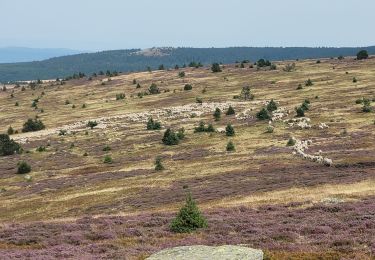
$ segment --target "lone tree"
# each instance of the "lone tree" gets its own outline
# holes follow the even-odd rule
[[[235,113],[235,111],[233,107],[231,106],[230,105],[226,113],[226,115],[230,116],[228,115],[234,115]]]
[[[271,117],[268,112],[265,108],[262,108],[256,115],[257,119],[262,120],[269,120]]]
[[[218,108],[216,108],[214,114],[213,115],[215,119],[215,121],[219,121],[221,117],[221,110]]]
[[[180,210],[176,217],[172,222],[170,226],[171,231],[179,233],[189,233],[196,230],[200,228],[204,228],[208,226],[207,221],[200,211],[190,193],[186,197],[186,203]]]
[[[367,51],[366,50],[362,50],[358,52],[357,55],[357,60],[361,60],[369,58],[367,57],[369,56]]]
[[[20,145],[12,139],[10,139],[9,135],[5,134],[0,134],[0,156],[4,156],[11,155],[15,153],[19,153],[21,149]]]
[[[226,127],[226,136],[233,136],[235,135],[235,131],[232,125],[230,124],[229,123]]]
[[[192,90],[192,85],[191,84],[187,84],[184,86],[184,90],[187,91]]]
[[[42,122],[41,120],[35,119],[28,119],[24,124],[22,130],[22,132],[28,132],[37,131],[41,130],[45,128],[45,126]]]
[[[220,63],[213,63],[211,67],[211,69],[213,73],[222,72],[221,68],[219,64]]]
[[[162,137],[162,142],[166,145],[177,145],[179,143],[179,139],[174,131],[169,128],[165,131],[163,138]]]
[[[162,166],[162,161],[161,157],[157,156],[159,157],[156,157],[155,162],[155,170],[157,171],[161,171],[165,169],[163,165]]]

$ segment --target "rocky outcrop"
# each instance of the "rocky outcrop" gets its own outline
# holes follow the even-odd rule
[[[251,260],[263,260],[263,252],[260,250],[250,248],[242,246],[232,246],[228,245],[215,247],[199,245],[194,246],[185,246],[172,248],[163,250],[157,253],[152,255],[145,259],[152,260],[192,260],[190,259],[199,260],[244,260],[242,259]]]

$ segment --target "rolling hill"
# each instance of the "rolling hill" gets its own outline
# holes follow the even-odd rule
[[[0,91],[0,133],[6,132],[11,125],[15,133],[9,136],[23,147],[23,152],[0,156],[0,250],[2,259],[142,259],[162,249],[182,245],[242,245],[263,250],[269,260],[344,259],[372,260],[375,253],[375,141],[374,107],[375,97],[375,58],[362,60],[347,57],[340,59],[300,60],[289,70],[290,61],[275,61],[276,69],[239,67],[232,63],[221,67],[222,72],[213,73],[209,67],[118,74],[114,76],[85,77],[61,82],[46,82]],[[209,226],[190,233],[176,233],[169,227],[189,192],[195,200]],[[46,129],[32,132],[21,132],[29,118],[41,120]],[[171,146],[164,138],[169,129],[179,134]],[[31,165],[31,172],[23,174],[17,173],[22,161]],[[149,128],[150,117],[160,123],[160,127]],[[158,159],[164,169],[156,169]]]
[[[62,78],[81,72],[88,74],[106,70],[127,72],[136,71],[145,71],[148,66],[155,70],[161,64],[168,68],[178,65],[188,64],[193,61],[200,62],[207,65],[214,62],[231,63],[235,61],[249,60],[253,62],[261,58],[272,60],[288,60],[314,58],[327,58],[341,56],[354,56],[361,48],[303,48],[305,47],[275,48],[237,47],[231,48],[153,48],[145,50],[138,49],[105,51],[101,52],[80,54],[48,59],[41,61],[17,63],[0,64],[0,82],[4,82],[26,80],[47,79]],[[368,50],[369,54],[375,54],[375,46],[363,48]]]

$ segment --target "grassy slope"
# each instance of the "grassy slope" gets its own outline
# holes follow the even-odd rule
[[[262,107],[259,101],[274,99],[282,106],[292,111],[290,118],[294,115],[294,108],[307,98],[311,100],[311,108],[307,113],[314,126],[323,121],[329,125],[328,129],[295,130],[280,122],[276,123],[275,133],[265,134],[266,123],[251,119],[243,121],[223,115],[221,121],[215,123],[211,113],[185,120],[161,118],[163,125],[186,129],[186,138],[179,146],[167,147],[160,142],[164,131],[147,131],[144,124],[122,119],[111,118],[106,129],[88,130],[88,136],[82,131],[64,136],[54,134],[37,138],[30,136],[29,142],[22,146],[31,153],[0,158],[0,187],[6,190],[1,193],[0,220],[5,223],[13,221],[25,222],[38,220],[58,222],[72,220],[88,215],[130,215],[158,212],[163,213],[174,212],[183,201],[185,192],[183,186],[187,185],[203,210],[209,212],[238,206],[253,207],[299,203],[299,207],[310,207],[328,198],[338,198],[343,201],[355,202],[375,193],[375,165],[373,161],[375,150],[374,113],[361,113],[361,106],[355,104],[355,100],[362,97],[375,98],[375,60],[357,61],[348,58],[342,61],[334,60],[324,60],[319,64],[312,60],[296,62],[296,71],[287,73],[281,69],[287,62],[277,63],[279,69],[275,71],[260,71],[236,68],[232,65],[227,65],[222,73],[213,74],[207,68],[197,69],[186,69],[186,76],[183,80],[177,76],[177,71],[159,71],[121,75],[101,86],[101,79],[70,81],[65,86],[51,86],[48,82],[34,90],[15,90],[14,98],[10,98],[10,90],[0,93],[0,131],[5,132],[9,125],[19,130],[26,119],[37,114],[50,130],[83,120],[120,115],[194,103],[197,96],[202,97],[205,102],[220,102],[233,101],[233,95],[239,94],[243,85],[250,85],[255,97],[246,107],[254,108],[253,115]],[[322,150],[325,156],[333,159],[335,166],[329,168],[292,156],[291,149],[284,147],[290,136],[313,140],[311,152]],[[236,137],[228,138],[221,134],[197,134],[192,131],[200,120],[213,123],[215,127],[223,127],[230,122],[235,126]],[[33,166],[32,181],[26,181],[23,176],[15,175],[16,165],[19,160],[26,160]],[[145,91],[152,82],[168,92],[139,99],[135,95],[140,91]],[[156,156],[162,156],[167,170],[155,173],[153,163]],[[43,114],[31,108],[32,100],[41,95],[42,91],[46,92],[37,105],[45,110]],[[230,138],[236,144],[236,153],[226,153],[224,147]],[[314,85],[297,91],[297,85],[309,78],[313,79]],[[102,163],[105,153],[113,156],[114,164],[107,165]],[[35,152],[35,147],[46,145],[49,140],[50,145],[44,153]],[[115,94],[124,92],[127,97],[124,101],[115,101]],[[182,91],[185,82],[193,85],[193,91]],[[134,78],[143,86],[137,90],[132,82]],[[113,149],[109,153],[101,150],[107,144]],[[65,104],[65,100],[70,100],[77,108]],[[347,129],[348,135],[339,134],[343,129]],[[16,139],[29,134],[14,135]],[[352,82],[353,77],[358,79],[357,83]],[[13,106],[18,100],[20,107]],[[87,109],[80,108],[85,102]]]

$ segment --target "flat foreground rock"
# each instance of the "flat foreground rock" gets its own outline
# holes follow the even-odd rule
[[[263,254],[262,250],[259,250],[241,246],[232,246],[228,245],[215,247],[199,245],[195,246],[185,246],[172,248],[163,250],[150,256],[147,260],[186,260],[190,259],[201,260],[244,260],[242,259],[251,260],[263,260]]]

